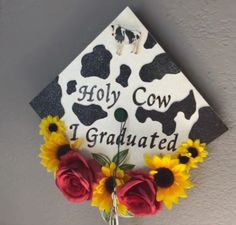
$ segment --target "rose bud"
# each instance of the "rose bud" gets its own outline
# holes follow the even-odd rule
[[[78,152],[73,150],[61,157],[59,168],[56,174],[56,185],[68,200],[72,202],[83,202],[91,199],[93,190],[93,184],[97,182],[101,175],[101,167],[95,160],[91,159],[92,160],[87,160]]]
[[[153,215],[160,211],[162,207],[162,203],[156,201],[156,192],[157,192],[153,179],[150,175],[145,173],[141,171],[134,171],[129,173],[130,179],[127,183],[125,183],[122,187],[118,189],[118,197],[119,201],[127,207],[129,212],[133,214],[135,216],[140,216]]]

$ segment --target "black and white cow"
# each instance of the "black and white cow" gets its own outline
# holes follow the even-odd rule
[[[118,44],[117,49],[117,54],[120,55],[121,55],[122,51],[124,45],[133,45],[132,53],[138,54],[138,47],[141,34],[141,32],[134,30],[129,30],[125,28],[120,26],[121,25],[111,25],[112,30],[112,34],[115,38]]]

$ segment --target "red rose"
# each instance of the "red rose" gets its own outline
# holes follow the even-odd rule
[[[68,200],[74,202],[83,202],[91,199],[92,193],[93,184],[98,181],[98,180],[101,175],[101,166],[94,160],[86,160],[79,152],[75,151],[70,151],[65,155],[61,157],[60,162],[59,168],[56,174],[56,184],[61,191]]]
[[[130,212],[136,216],[154,215],[155,214],[161,209],[162,204],[161,203],[156,201],[156,191],[157,191],[153,181],[153,178],[147,174],[141,171],[138,171],[134,172],[130,172],[130,177],[132,178],[119,189],[118,190],[118,197],[119,201],[127,207],[129,212]]]

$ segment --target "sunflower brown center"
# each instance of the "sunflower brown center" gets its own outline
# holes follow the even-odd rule
[[[198,152],[196,148],[192,147],[189,147],[188,150],[189,153],[191,153],[191,157],[194,158],[196,158],[198,156]]]
[[[158,173],[154,175],[154,180],[157,186],[163,188],[167,188],[171,186],[174,182],[174,175],[170,169],[166,168],[159,168],[157,171]]]
[[[60,161],[60,158],[71,150],[70,146],[71,145],[68,144],[64,145],[60,146],[60,147],[57,152],[57,157]]]
[[[48,128],[50,132],[56,132],[58,130],[58,126],[54,123],[50,123],[52,124],[49,124]]]
[[[190,157],[184,156],[179,155],[178,158],[181,164],[187,164],[189,162],[189,158]]]
[[[113,192],[116,185],[115,178],[114,177],[111,177],[107,178],[107,179],[105,183],[106,190],[110,193],[112,193]]]

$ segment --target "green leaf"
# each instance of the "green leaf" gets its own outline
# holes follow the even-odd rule
[[[125,171],[133,170],[132,169],[136,166],[133,164],[124,164],[120,166],[119,167],[119,168]]]
[[[110,160],[106,155],[102,154],[92,153],[93,158],[100,164],[103,166],[107,165],[105,164],[109,164],[112,162]]]
[[[118,158],[118,153],[113,157],[112,162],[116,163],[117,165],[118,163],[118,166],[122,164],[124,162],[125,162],[126,159],[128,155],[129,149],[124,150],[119,152],[119,156]],[[116,161],[119,159],[119,162]]]
[[[100,211],[101,216],[104,221],[108,223],[110,219],[110,213],[106,213],[105,211]]]

